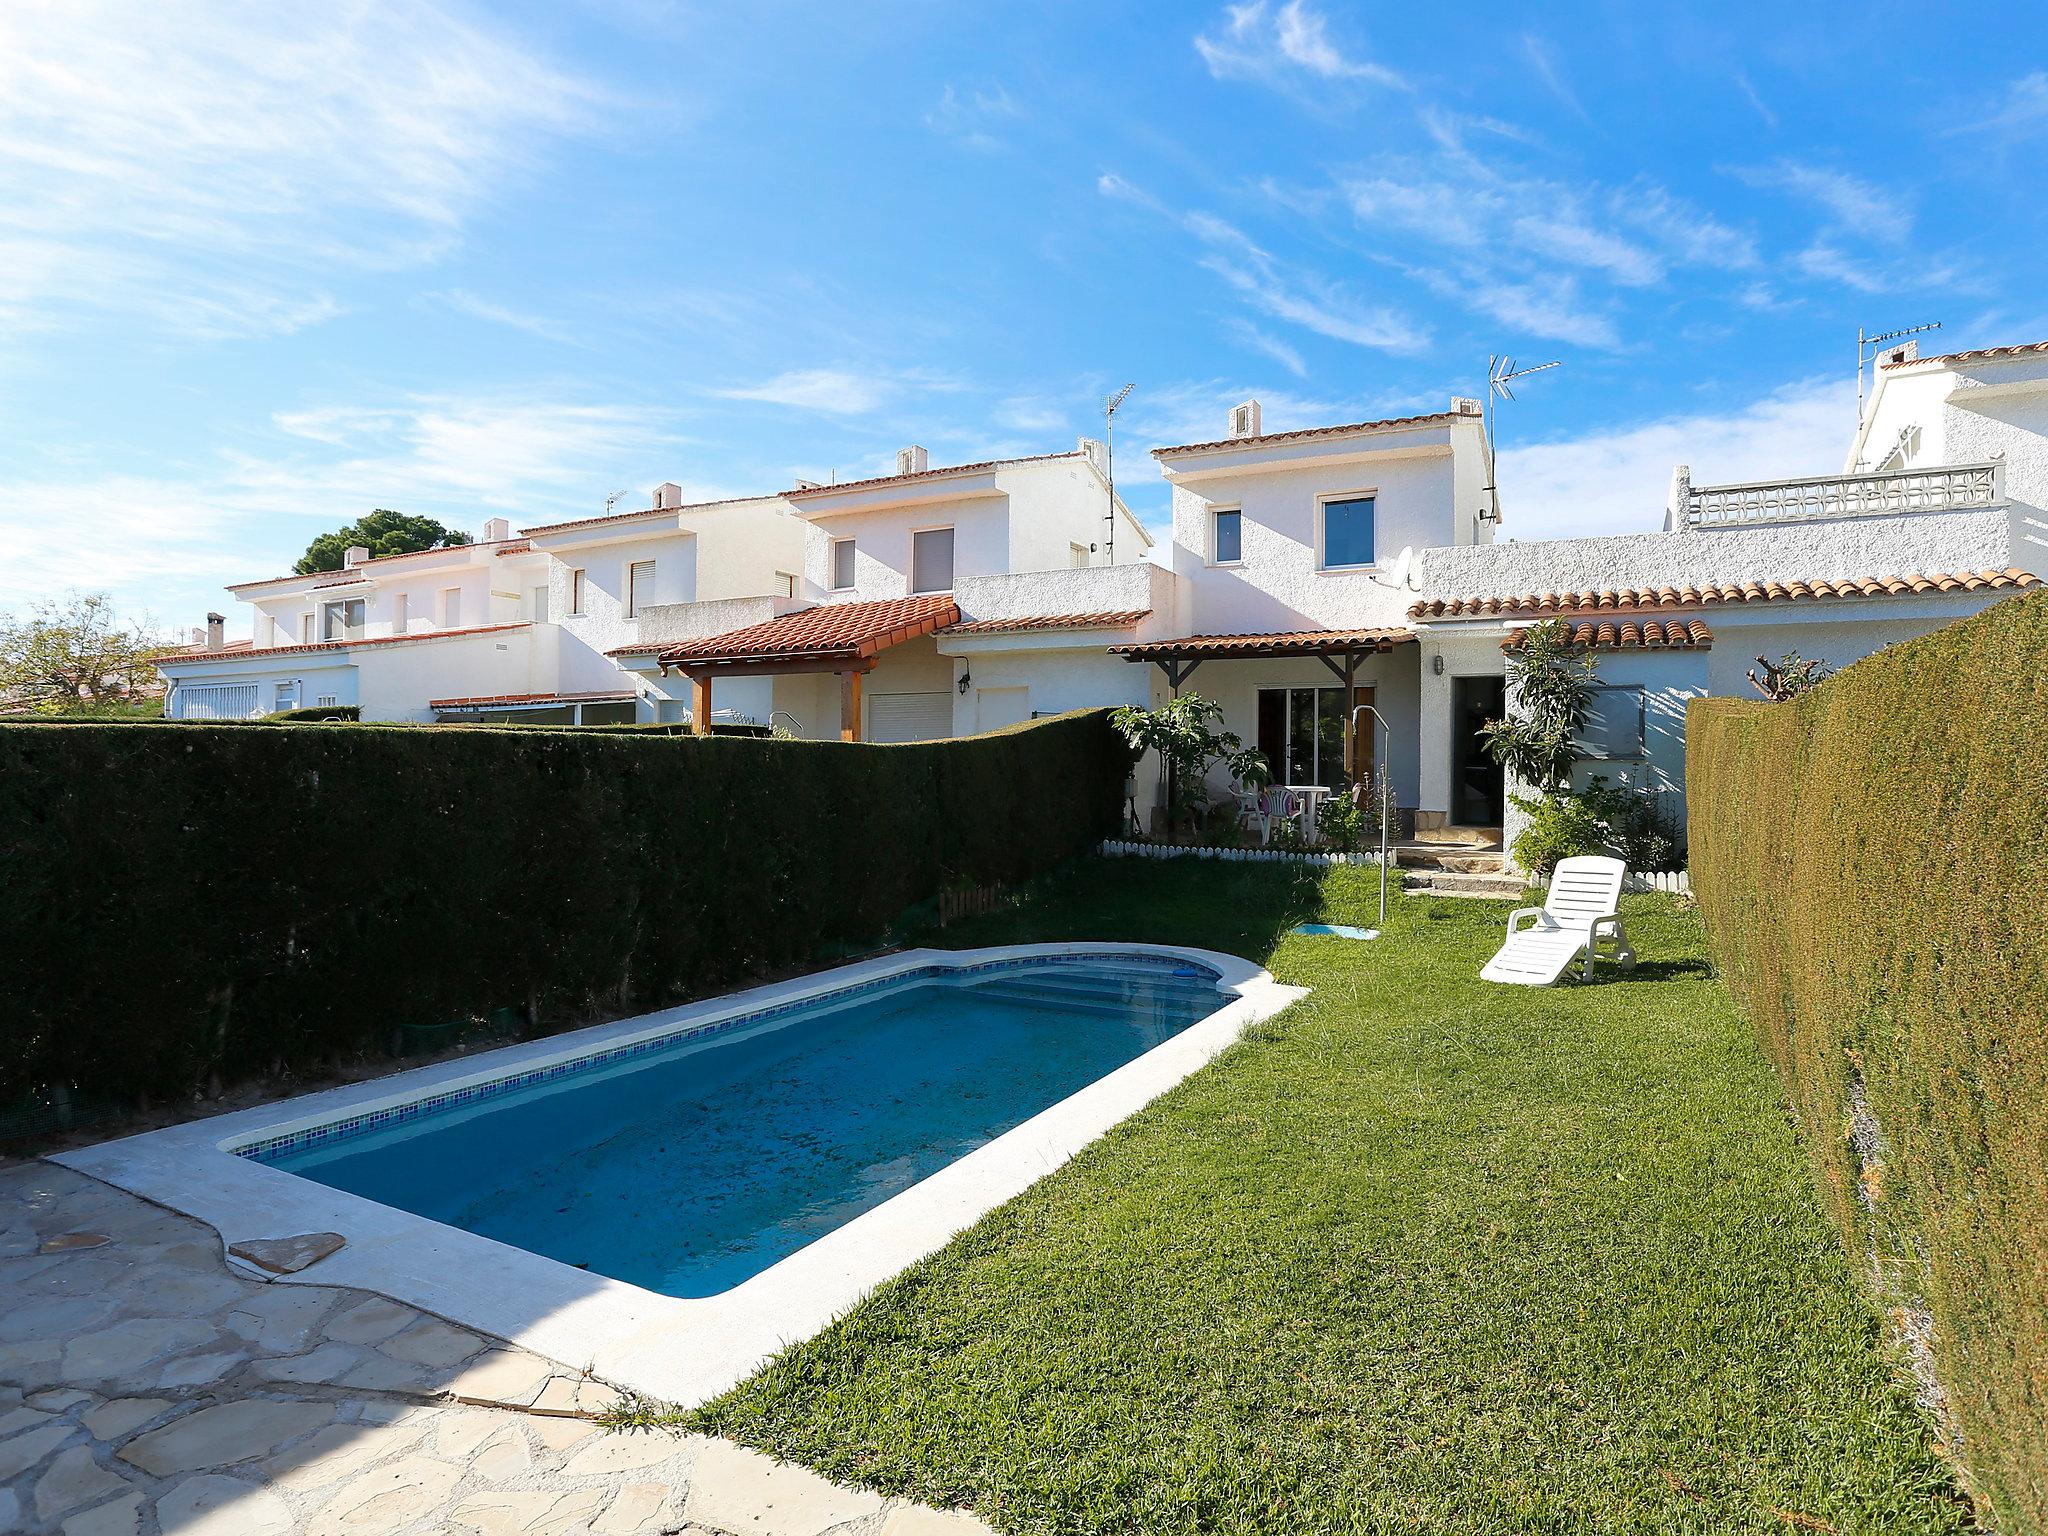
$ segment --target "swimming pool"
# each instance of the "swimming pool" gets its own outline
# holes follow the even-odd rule
[[[1213,969],[1135,957],[1083,957],[1004,962],[962,970],[934,969],[647,1041],[631,1055],[601,1053],[549,1075],[532,1074],[406,1106],[404,1115],[361,1117],[238,1148],[239,1153],[310,1180],[672,1297],[705,1297],[727,1290],[1178,1033],[1224,1004]]]
[[[226,1245],[318,1232],[343,1238],[340,1249],[282,1283],[353,1286],[383,1294],[640,1392],[690,1406],[720,1393],[1033,1184],[1303,994],[1239,957],[1194,948],[1104,943],[899,952],[728,995],[55,1154],[53,1160],[211,1224]]]

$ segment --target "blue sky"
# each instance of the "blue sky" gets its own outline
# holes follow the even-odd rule
[[[0,28],[0,609],[76,586],[182,626],[222,602],[221,583],[284,571],[314,534],[384,504],[468,527],[588,514],[670,478],[707,497],[876,471],[913,440],[939,463],[1069,447],[1116,385],[1136,383],[1117,436],[1128,499],[1157,528],[1167,501],[1143,448],[1219,434],[1228,404],[1257,394],[1270,430],[1424,410],[1480,389],[1488,353],[1562,362],[1502,417],[1507,533],[1524,538],[1653,528],[1673,461],[1689,458],[1700,481],[1836,469],[1852,426],[1854,332],[1940,319],[1939,350],[2047,338],[2048,22],[2035,6],[1562,4],[1549,6],[922,4],[697,6],[638,0],[483,7],[440,0],[300,6],[12,0]]]

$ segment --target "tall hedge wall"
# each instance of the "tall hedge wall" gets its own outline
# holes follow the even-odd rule
[[[1794,704],[1695,700],[1687,721],[1692,880],[1720,963],[1780,1070],[1813,1154],[1824,1197],[1859,1267],[1876,1260],[1881,1301],[1897,1308],[1922,1295],[1934,1319],[1933,1353],[1976,1485],[2006,1532],[2048,1532],[2048,593],[2006,600],[1971,619],[1857,662]],[[1879,1167],[1866,1179],[1854,1140],[1860,1135]]]
[[[903,911],[955,881],[1008,882],[1035,875],[1114,830],[1129,753],[1101,713],[1088,711],[960,741],[894,746],[580,732],[163,725],[14,727],[0,736],[0,1101],[60,1082],[107,1094],[182,1093],[205,1081],[346,1055],[390,1041],[394,1027],[518,1006],[547,1028],[649,1010],[882,936]]]

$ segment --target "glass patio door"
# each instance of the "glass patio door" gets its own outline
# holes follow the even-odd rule
[[[1258,747],[1272,769],[1275,783],[1294,785],[1320,785],[1335,789],[1343,777],[1344,691],[1341,687],[1313,688],[1263,688],[1258,691]]]

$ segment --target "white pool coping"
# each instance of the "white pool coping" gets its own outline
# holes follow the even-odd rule
[[[320,1231],[340,1232],[347,1242],[337,1253],[284,1282],[353,1286],[378,1292],[643,1393],[691,1407],[739,1383],[781,1349],[815,1335],[874,1289],[1028,1187],[1219,1054],[1248,1027],[1307,995],[1239,957],[1186,947],[1104,943],[1020,945],[968,950],[910,950],[700,1002],[55,1155],[52,1160],[210,1224],[227,1244]],[[226,1150],[270,1136],[583,1056],[626,1042],[931,966],[954,967],[1034,956],[1151,956],[1194,962],[1218,973],[1217,989],[1229,1000],[1214,1013],[726,1292],[699,1300],[667,1297],[299,1177]]]

